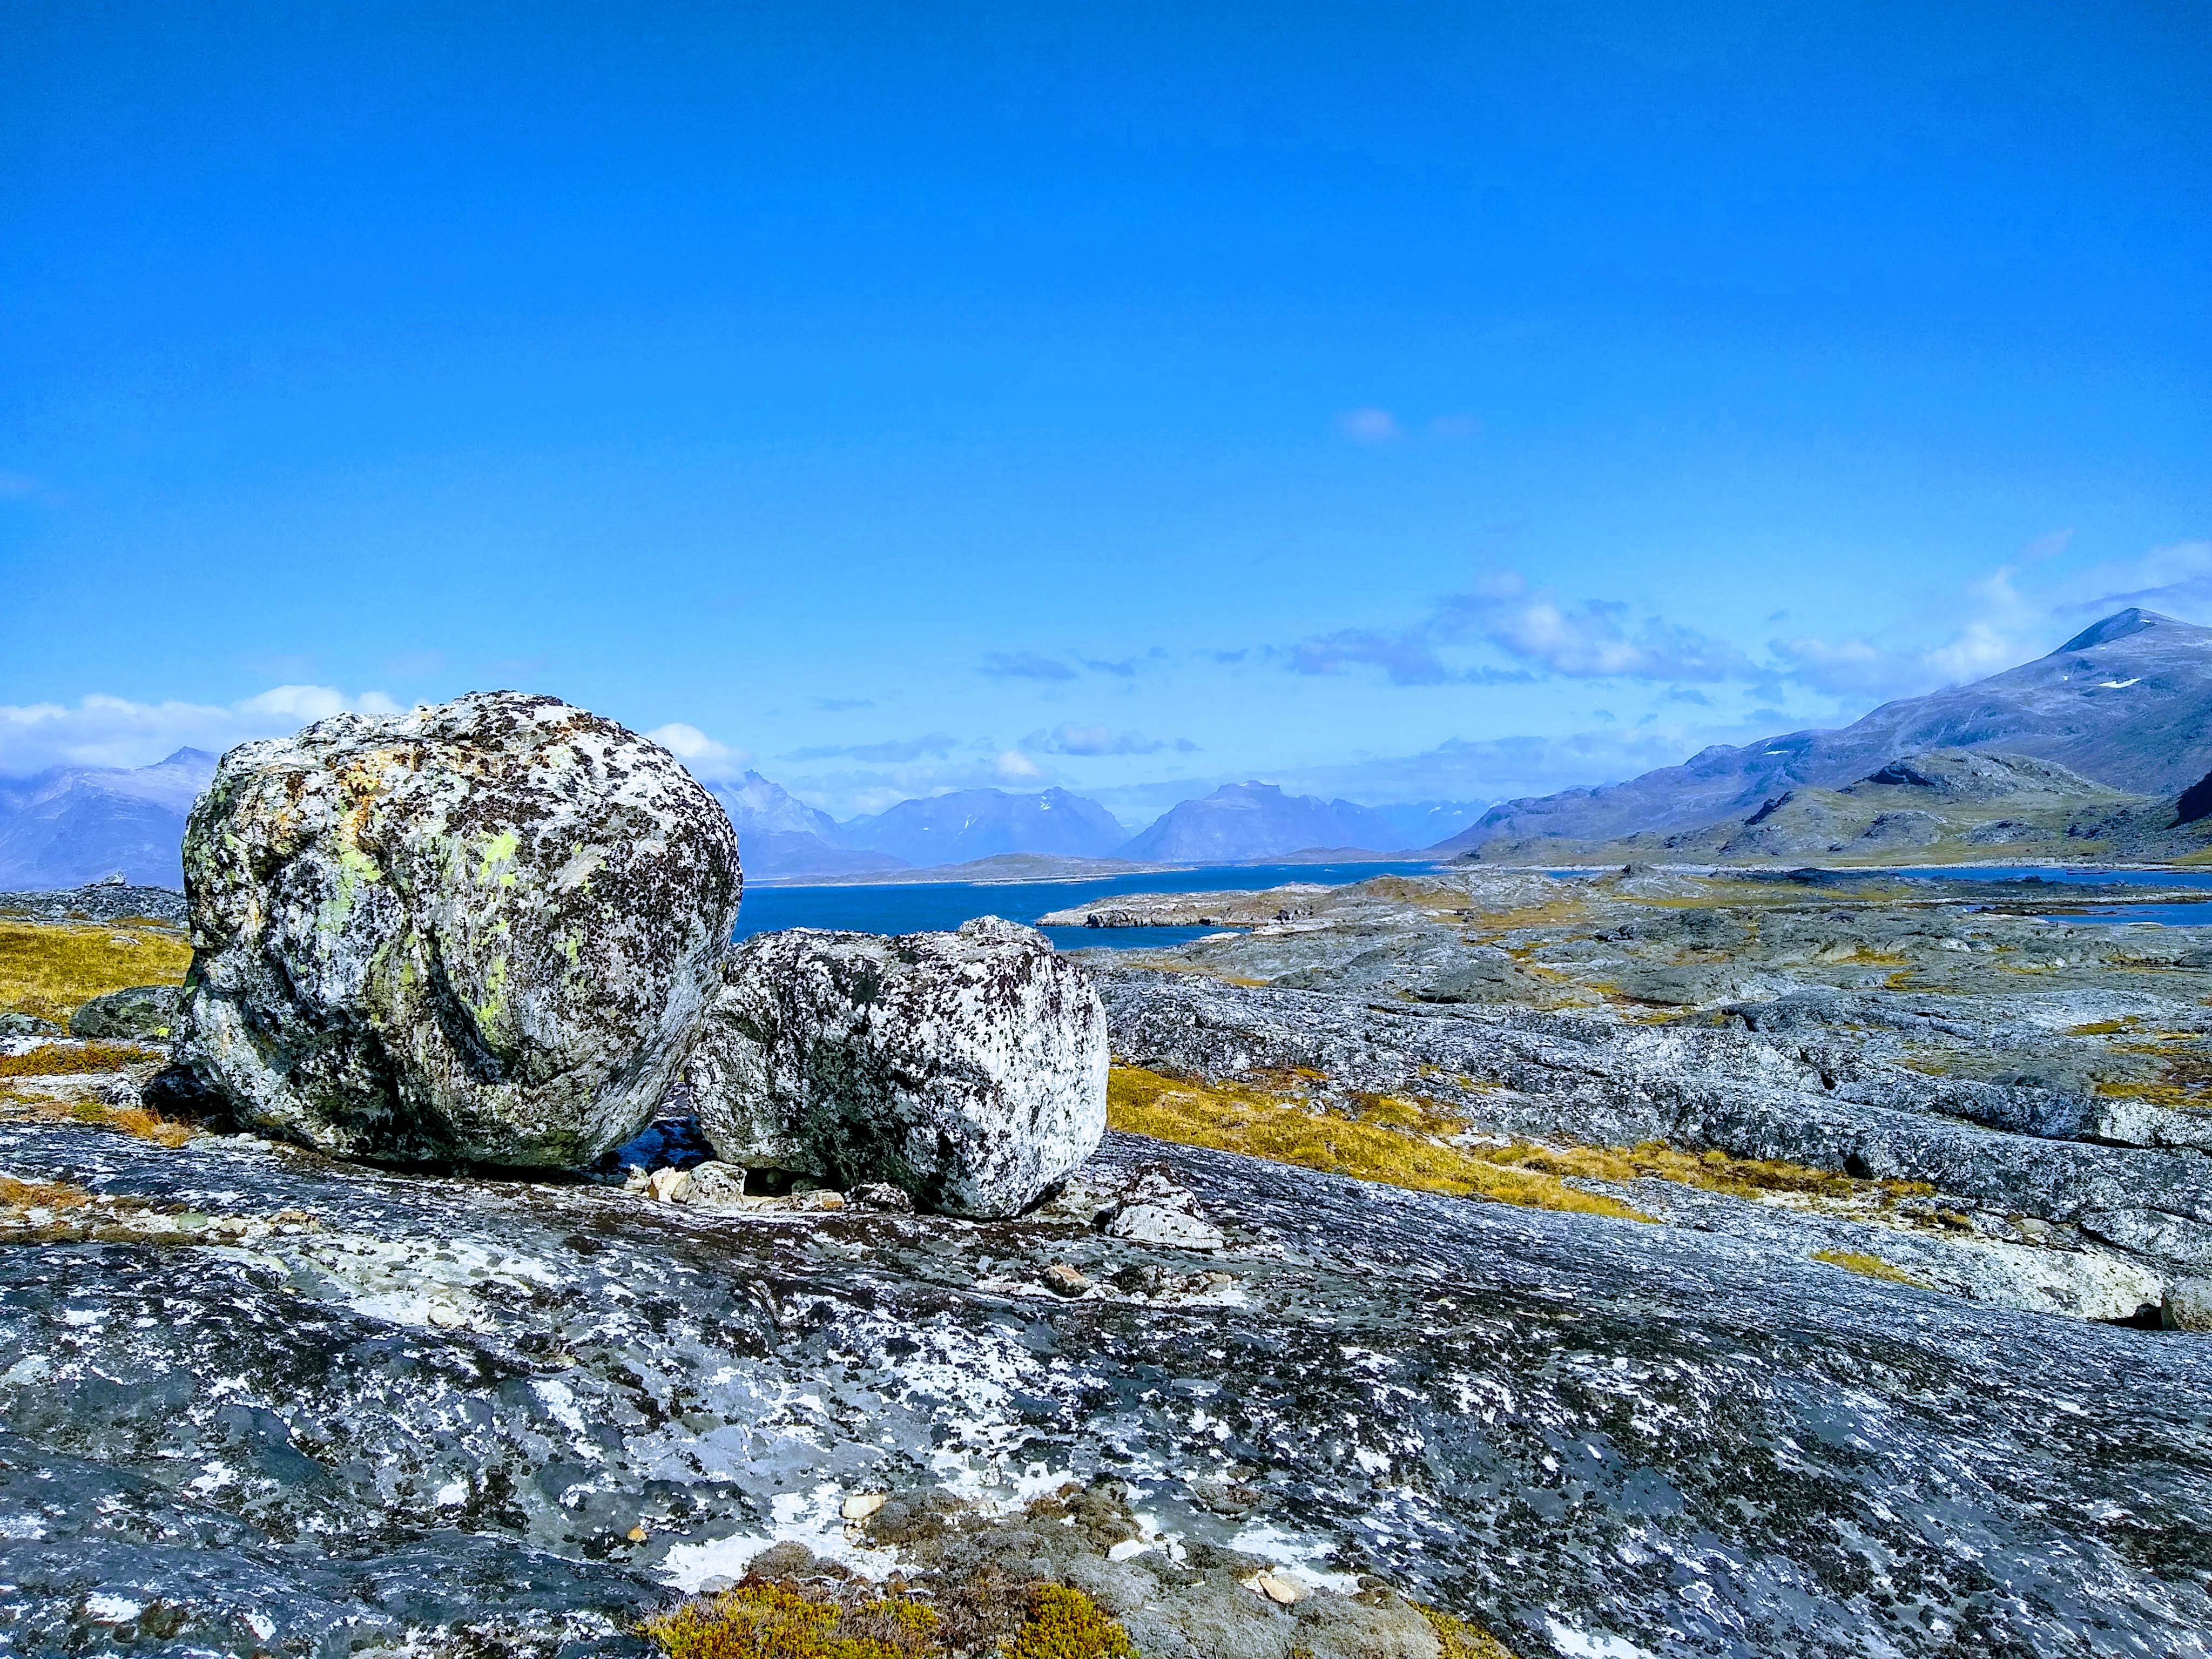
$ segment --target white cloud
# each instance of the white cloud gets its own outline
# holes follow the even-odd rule
[[[1346,437],[1356,442],[1370,445],[1381,445],[1393,442],[1401,435],[1400,424],[1390,410],[1376,407],[1361,407],[1345,411],[1337,417],[1338,428]]]
[[[1830,641],[1809,635],[1772,641],[1770,647],[1788,678],[1837,697],[1885,699],[1917,694],[1997,673],[2052,651],[2082,624],[2131,605],[2177,614],[2189,619],[2212,611],[2212,541],[2182,542],[2155,549],[2136,559],[2106,562],[2056,577],[2040,568],[2065,549],[2072,532],[2062,532],[2033,540],[2021,552],[2020,562],[2004,564],[1960,591],[1948,637],[1932,647],[1885,646],[1861,636]],[[2036,580],[2025,592],[2020,583],[2032,575]]]
[[[1705,682],[1753,678],[1759,671],[1738,647],[1654,615],[1632,623],[1626,603],[1593,599],[1571,604],[1532,586],[1516,572],[1492,575],[1472,592],[1448,596],[1426,617],[1398,629],[1346,629],[1310,638],[1290,648],[1290,665],[1299,673],[1328,675],[1352,664],[1381,668],[1394,684],[1417,685],[1527,680],[1545,674],[1577,678],[1626,678],[1660,682]],[[1469,664],[1451,647],[1484,645],[1516,665]]]
[[[334,688],[288,684],[225,706],[173,701],[149,704],[103,694],[89,695],[74,707],[54,703],[0,707],[0,775],[21,775],[58,765],[131,767],[149,764],[184,746],[219,752],[249,738],[286,734],[313,721],[342,712],[398,713],[398,704],[380,690],[349,696]]]
[[[715,741],[696,727],[683,722],[672,722],[642,734],[678,757],[695,775],[710,782],[740,777],[754,758],[750,752]]]
[[[1052,729],[1036,731],[1022,740],[1022,748],[1039,752],[1078,757],[1099,757],[1150,754],[1171,747],[1183,752],[1192,752],[1199,746],[1187,738],[1176,738],[1173,743],[1134,731],[1119,730],[1103,725],[1063,724]]]

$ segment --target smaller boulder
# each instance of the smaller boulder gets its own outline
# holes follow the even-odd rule
[[[39,1017],[19,1012],[0,1012],[0,1039],[58,1036],[64,1034],[61,1026]]]
[[[89,1000],[76,1009],[70,1019],[70,1034],[79,1038],[111,1040],[167,1041],[179,1020],[182,1001],[182,988],[173,986],[143,986],[114,991]]]
[[[783,1170],[850,1190],[880,1182],[899,1188],[927,1210],[987,1218],[1018,1214],[1091,1156],[1103,1134],[1108,1048],[1104,1009],[1089,976],[1032,929],[984,917],[951,933],[890,936],[806,929],[756,936],[732,956],[685,1077],[700,1124],[721,1160],[749,1168]]]

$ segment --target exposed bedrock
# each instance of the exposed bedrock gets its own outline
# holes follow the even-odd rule
[[[2212,1273],[2212,1162],[2198,1151],[2049,1138],[2071,1109],[2056,1095],[1931,1077],[1842,1051],[1751,1031],[1650,1027],[1526,1010],[1382,1006],[1297,990],[1237,987],[1201,977],[1125,970],[1101,974],[1117,1056],[1129,1063],[1215,1077],[1263,1078],[1304,1066],[1340,1090],[1410,1093],[1446,1100],[1477,1128],[1610,1145],[1655,1139],[1751,1158],[1779,1159],[1867,1176],[1918,1180],[1998,1212],[2063,1224],[2156,1263],[2169,1276]],[[2036,1124],[2038,1098],[2053,1121]]]
[[[951,933],[890,936],[803,929],[756,937],[734,954],[685,1077],[701,1124],[721,1159],[746,1167],[781,1169],[845,1187],[888,1182],[927,1208],[964,1216],[1003,1217],[1019,1212],[1092,1154],[1104,1130],[1108,1048],[1104,1012],[1088,974],[1032,930],[989,916]]]
[[[287,739],[248,744],[229,752],[189,820],[183,855],[196,956],[186,991],[180,1054],[246,1121],[338,1155],[374,1159],[570,1167],[632,1137],[655,1110],[701,1027],[740,899],[736,836],[720,808],[668,752],[611,721],[550,698],[495,691],[392,717],[336,716]]]

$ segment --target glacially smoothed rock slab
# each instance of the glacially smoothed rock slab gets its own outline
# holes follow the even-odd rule
[[[1091,1156],[1104,1130],[1108,1049],[1104,1012],[1086,971],[1056,954],[1041,933],[988,916],[951,933],[893,936],[802,929],[755,937],[733,955],[685,1077],[692,1103],[718,1157],[735,1165],[784,1170],[846,1188],[877,1182],[901,1188],[928,1210],[994,1218],[1018,1213]]]
[[[9,1652],[404,1652],[434,1659],[639,1656],[625,1624],[787,1539],[879,1577],[909,1566],[927,1538],[884,1522],[954,1498],[1030,1534],[1008,1566],[1089,1588],[1152,1659],[1218,1659],[1218,1613],[1264,1659],[1370,1653],[1314,1623],[1365,1574],[1493,1630],[1521,1659],[1638,1652],[1730,1659],[2024,1659],[2076,1652],[2202,1659],[2212,1620],[2212,1546],[2202,1524],[2212,1347],[2201,1337],[2037,1316],[1850,1273],[1745,1237],[1427,1195],[1114,1134],[1071,1182],[1160,1200],[1159,1161],[1232,1242],[1202,1260],[1116,1238],[1093,1225],[1096,1199],[985,1224],[871,1211],[722,1217],[593,1184],[470,1179],[349,1166],[240,1137],[203,1136],[175,1152],[70,1125],[0,1123],[0,1167],[27,1181],[73,1181],[167,1229],[55,1227],[0,1249],[0,1553]],[[1143,1526],[1105,1555],[1054,1553],[1078,1528],[1024,1515],[1033,1494],[1120,1481]],[[1240,1586],[1254,1559],[1316,1592],[1287,1609]],[[855,1494],[889,1494],[857,1528],[843,1507]],[[1088,1282],[1076,1299],[1046,1281],[1061,1263]]]
[[[229,752],[191,817],[184,851],[195,955],[179,1053],[249,1122],[331,1153],[373,1159],[573,1167],[635,1134],[661,1100],[700,1026],[740,900],[736,836],[720,807],[667,751],[606,720],[550,698],[497,691],[395,717],[335,716],[289,738],[248,744]]]

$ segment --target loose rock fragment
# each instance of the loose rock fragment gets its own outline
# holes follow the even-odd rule
[[[645,1186],[652,1199],[663,1203],[684,1203],[693,1196],[694,1182],[690,1172],[672,1169],[662,1169],[650,1172]]]
[[[229,752],[189,821],[183,853],[197,953],[179,1030],[180,1054],[252,1124],[344,1157],[574,1167],[631,1138],[652,1115],[698,1031],[737,912],[741,886],[734,833],[720,807],[667,751],[607,720],[547,697],[483,693],[393,718],[337,715],[287,739],[248,744]]]
[[[855,1522],[866,1521],[883,1507],[887,1500],[887,1494],[877,1492],[858,1494],[847,1498],[840,1507],[842,1519]]]
[[[988,1218],[1018,1213],[1090,1156],[1103,1134],[1108,1051],[1103,1010],[1085,970],[1055,954],[1041,934],[995,918],[979,919],[953,933],[886,937],[805,929],[756,937],[736,953],[686,1076],[702,1127],[721,1159],[750,1168],[779,1168],[844,1187],[882,1183],[901,1188],[927,1209]]]
[[[1071,1263],[1059,1262],[1048,1267],[1042,1274],[1043,1282],[1048,1289],[1063,1297],[1079,1297],[1091,1287],[1091,1281]]]
[[[1291,1606],[1304,1599],[1308,1593],[1303,1583],[1290,1576],[1271,1572],[1261,1572],[1252,1581],[1254,1589],[1271,1601],[1280,1606]]]

